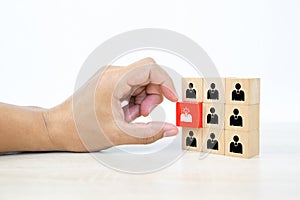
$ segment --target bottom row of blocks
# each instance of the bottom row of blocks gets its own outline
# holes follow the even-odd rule
[[[223,155],[239,157],[246,158],[250,158],[254,156],[259,154],[259,130],[247,131],[239,131],[219,129],[205,128],[198,129],[196,128],[182,128],[182,145],[183,149],[219,154]]]

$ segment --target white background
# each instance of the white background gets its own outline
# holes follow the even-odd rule
[[[300,14],[299,10],[300,4],[298,0],[256,0],[246,1],[234,0],[180,1],[176,0],[164,1],[159,0],[143,1],[138,0],[82,1],[26,1],[0,1],[0,102],[4,102],[21,105],[35,105],[45,107],[52,107],[61,102],[73,92],[75,81],[81,65],[90,53],[100,44],[114,35],[137,28],[161,28],[173,30],[186,35],[203,47],[215,63],[222,76],[261,77],[261,122],[274,122],[299,121],[298,116],[299,111],[298,100],[300,96],[298,91],[299,71],[299,57],[300,31],[299,24]]]

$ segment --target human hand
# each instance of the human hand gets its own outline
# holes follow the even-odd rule
[[[162,102],[164,97],[173,102],[177,101],[178,99],[172,80],[164,70],[158,66],[152,58],[145,58],[126,67],[108,66],[98,72],[70,98],[65,102],[57,107],[52,109],[47,112],[47,124],[49,132],[54,141],[56,141],[62,150],[77,151],[92,151],[105,149],[115,145],[128,144],[148,144],[154,142],[163,137],[173,136],[177,134],[178,130],[176,126],[172,124],[164,122],[130,123],[140,116],[147,116],[156,106]],[[128,101],[128,104],[122,107],[121,102]]]

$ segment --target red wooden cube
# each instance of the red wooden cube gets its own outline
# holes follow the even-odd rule
[[[202,128],[202,102],[194,103],[196,102],[177,102],[176,105],[176,124],[177,126],[195,128]]]

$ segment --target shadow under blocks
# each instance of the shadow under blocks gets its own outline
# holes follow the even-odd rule
[[[182,148],[188,150],[199,151],[217,154],[245,158],[250,158],[259,154],[260,138],[260,78],[187,78],[182,78],[182,102],[177,102],[176,107],[176,125],[182,127]]]

